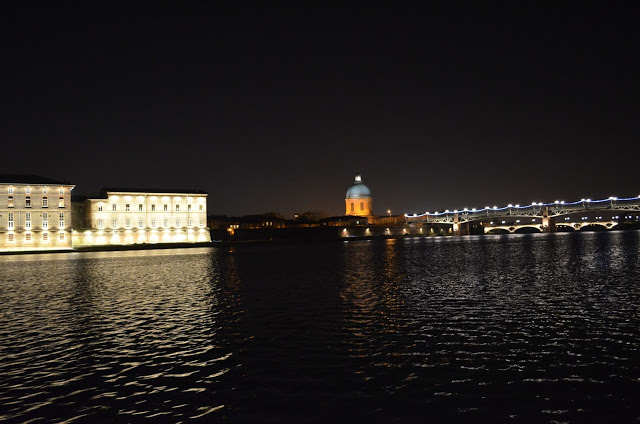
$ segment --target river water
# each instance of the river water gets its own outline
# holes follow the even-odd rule
[[[17,422],[373,422],[638,422],[640,416],[640,231],[417,238],[315,243],[255,245],[169,250],[0,256],[0,421]]]

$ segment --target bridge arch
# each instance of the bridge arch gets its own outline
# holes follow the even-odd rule
[[[532,233],[539,233],[543,232],[539,225],[522,225],[521,226],[517,226],[512,232],[517,234]]]
[[[485,230],[485,234],[491,234],[496,235],[505,234],[509,234],[511,233],[507,227],[497,227],[493,228],[488,228]]]
[[[579,229],[580,228],[576,228],[570,223],[564,223],[560,222],[562,223],[556,223],[557,230],[560,231],[570,231],[568,232],[578,231]]]
[[[579,228],[579,231],[605,231],[609,229],[605,223],[590,222],[583,225]]]

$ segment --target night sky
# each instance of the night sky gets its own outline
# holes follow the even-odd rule
[[[406,213],[559,200],[640,195],[639,156],[633,151],[639,146],[640,13],[636,2],[439,2],[402,6],[391,2],[375,7],[372,2],[324,3],[316,8],[304,2],[278,3],[250,6],[243,2],[173,3],[105,2],[84,5],[61,2],[4,2],[0,7],[1,62],[0,173],[35,174],[76,183],[76,194],[95,194],[102,186],[203,189],[209,193],[208,213],[239,215],[276,211],[290,218],[295,211],[320,210],[329,215],[344,214],[344,196],[358,170],[374,195],[374,213]]]

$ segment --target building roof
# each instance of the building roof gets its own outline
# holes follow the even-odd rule
[[[371,192],[367,186],[362,183],[361,176],[357,172],[354,180],[354,184],[347,190],[346,197],[348,199],[370,197],[372,196]]]
[[[208,194],[206,191],[193,189],[166,189],[150,188],[114,187],[105,187],[101,189],[101,194],[106,196],[107,192],[134,193],[144,193],[167,194]]]
[[[43,177],[35,175],[13,174],[0,174],[0,183],[31,184],[54,185],[74,185],[67,181],[61,181]]]

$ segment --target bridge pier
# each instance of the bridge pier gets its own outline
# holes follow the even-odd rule
[[[470,231],[469,230],[469,224],[468,222],[462,223],[460,223],[459,214],[455,213],[457,214],[454,214],[453,231],[453,235],[457,236],[464,235],[469,235]]]
[[[548,207],[544,207],[542,211],[542,231],[545,232],[556,232],[556,227],[555,218],[549,216],[549,209]]]

